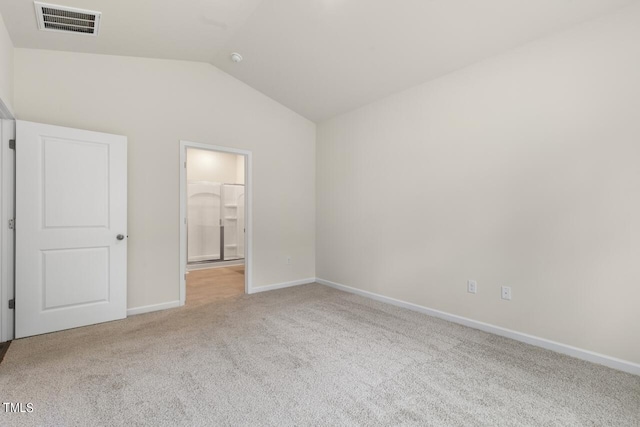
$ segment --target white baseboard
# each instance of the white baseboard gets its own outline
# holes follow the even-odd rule
[[[181,305],[179,300],[169,302],[127,309],[127,316],[129,316],[157,311],[179,307]],[[308,278],[299,280],[258,287],[253,288],[249,293],[252,294],[295,286],[312,283],[315,281],[315,278]]]
[[[268,291],[290,287],[307,284],[314,283],[316,280],[316,278],[308,278],[294,281],[275,284],[257,287],[253,287],[248,294],[253,294]]]
[[[205,269],[220,268],[235,266],[244,265],[245,263],[244,259],[236,259],[238,260],[221,261],[209,262],[205,263],[187,264],[187,273],[192,271],[196,271]]]
[[[448,313],[363,290],[322,279],[316,278],[316,282],[336,289],[366,297],[382,302],[422,313],[476,329],[522,342],[580,359],[636,375],[640,375],[640,364],[635,363],[549,340],[497,326]]]
[[[220,259],[220,254],[210,254],[206,255],[192,256],[188,258],[188,263],[212,260],[216,260]]]
[[[168,309],[175,308],[180,306],[180,301],[178,300],[168,302],[144,306],[127,309],[127,316],[129,316],[146,313]]]

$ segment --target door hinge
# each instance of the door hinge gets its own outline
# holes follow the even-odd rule
[[[188,167],[187,166],[187,162],[185,160],[184,164],[184,168]]]
[[[14,309],[15,307],[15,299],[12,299],[8,301],[8,305],[9,309]]]
[[[11,230],[15,229],[15,219],[9,219],[8,222],[9,229],[11,229]]]
[[[10,139],[9,142],[9,147],[10,149],[14,149],[15,151],[16,144],[16,140],[14,139]]]

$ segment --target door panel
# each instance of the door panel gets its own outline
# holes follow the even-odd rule
[[[62,307],[70,307],[104,302],[109,300],[109,247],[90,248],[59,250],[43,250],[43,285],[44,291],[43,310],[47,310]]]
[[[28,122],[16,121],[16,176],[16,338],[44,333],[118,319],[126,317],[127,196],[126,159],[127,137]]]
[[[64,139],[42,138],[44,185],[44,228],[57,227],[108,227],[109,209],[109,145],[102,143],[80,142]],[[74,159],[73,167],[69,167],[69,159]]]

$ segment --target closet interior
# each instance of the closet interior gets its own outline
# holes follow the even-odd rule
[[[210,301],[217,298],[224,298],[244,293],[245,221],[245,157],[241,155],[204,149],[187,148],[187,174],[187,303]]]
[[[188,236],[188,263],[195,263],[238,260],[244,260],[245,209],[245,196],[244,185],[206,181],[193,181],[188,183],[188,218],[187,222]]]

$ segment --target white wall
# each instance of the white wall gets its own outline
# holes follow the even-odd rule
[[[10,111],[12,111],[13,99],[13,62],[14,48],[3,20],[2,16],[0,14],[0,99]]]
[[[640,36],[640,3],[620,12],[515,50],[329,120],[318,127],[317,154],[317,274],[320,278],[631,361],[640,362]],[[500,300],[500,285],[512,286],[513,301]],[[466,280],[478,280],[478,295],[466,293]]]
[[[128,307],[136,307],[178,300],[179,296],[179,140],[185,140],[251,150],[253,154],[253,199],[254,287],[308,278],[315,274],[315,125],[311,122],[210,65],[201,63],[23,49],[15,49],[15,111],[19,119],[126,135],[129,139],[129,215],[129,279]],[[294,255],[294,264],[286,265],[286,255]]]
[[[242,174],[238,174],[238,163],[244,164],[244,156],[227,153],[189,148],[187,151],[187,181],[208,181],[222,183],[227,183],[244,184],[244,168],[242,168]]]

